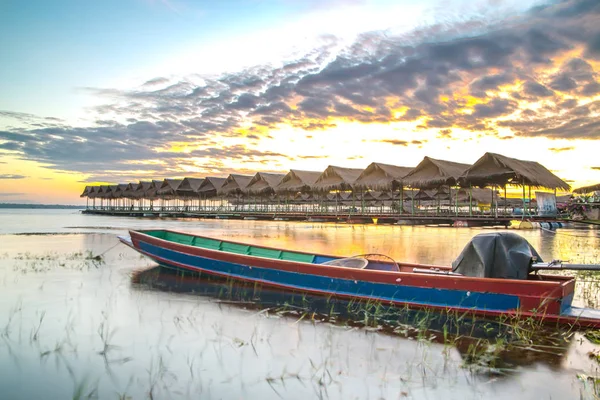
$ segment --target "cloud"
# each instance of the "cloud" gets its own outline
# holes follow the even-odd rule
[[[12,174],[0,174],[0,180],[16,180],[28,178],[28,176]]]
[[[25,195],[27,193],[10,192],[8,192],[4,193],[0,192],[0,197],[9,197]]]
[[[552,96],[553,92],[543,85],[537,82],[529,81],[524,84],[524,93],[535,98]]]
[[[515,80],[515,75],[508,73],[502,73],[498,74],[487,75],[482,77],[477,78],[469,84],[469,89],[472,95],[476,97],[485,98],[487,91],[497,91],[500,86],[511,83]]]
[[[29,127],[11,127],[0,130],[0,150],[24,159],[37,161],[56,169],[93,174],[92,178],[133,176],[144,168],[146,174],[182,174],[192,167],[210,171],[246,158],[252,162],[281,162],[290,156],[264,147],[221,146],[225,139],[251,137],[255,144],[282,125],[313,132],[316,141],[320,132],[336,126],[341,121],[368,124],[413,121],[419,130],[436,129],[440,137],[449,137],[453,131],[463,130],[478,135],[498,135],[499,127],[511,130],[500,139],[522,136],[541,136],[553,139],[599,139],[598,104],[590,97],[600,93],[596,63],[600,31],[600,8],[596,0],[570,0],[541,6],[527,13],[492,23],[485,20],[433,24],[408,33],[372,32],[361,35],[350,46],[342,47],[337,39],[324,36],[319,47],[276,65],[259,65],[218,76],[156,77],[131,90],[108,88],[83,88],[89,93],[105,97],[106,103],[94,109],[95,125],[84,127],[70,126],[63,122],[20,115],[10,117],[29,121]],[[404,136],[382,142],[396,146],[420,145]],[[171,150],[174,145],[193,148],[188,154]]]
[[[158,77],[149,80],[145,82],[142,86],[151,86],[164,84],[169,82],[170,81],[166,78],[162,77]]]
[[[405,147],[411,145],[421,145],[426,142],[428,141],[426,140],[407,140],[389,139],[385,139],[383,140],[379,140],[379,142],[389,144],[396,146],[403,146]]]
[[[575,149],[575,147],[571,146],[569,147],[551,148],[547,149],[553,152],[559,153],[560,152],[570,151]]]
[[[302,159],[319,159],[328,158],[328,156],[322,155],[300,155],[296,157]]]
[[[410,142],[405,140],[401,140],[389,139],[387,140],[382,140],[379,142],[390,144],[396,146],[404,146],[404,147],[408,146]]]
[[[597,34],[590,38],[590,39],[587,44],[587,48],[586,55],[589,57],[596,59],[600,59],[600,34]]]
[[[494,118],[510,114],[517,109],[518,103],[507,99],[495,98],[484,104],[478,104],[474,106],[474,111],[472,115],[476,118]]]

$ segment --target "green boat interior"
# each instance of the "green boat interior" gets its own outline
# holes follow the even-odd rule
[[[349,258],[333,257],[293,251],[281,250],[258,246],[231,242],[223,240],[202,237],[176,232],[161,230],[152,230],[148,231],[143,231],[144,234],[171,242],[206,249],[259,257],[271,259],[316,264],[331,265],[359,269],[394,270],[400,269],[397,263],[390,259],[390,262],[379,260],[374,260],[359,256]]]

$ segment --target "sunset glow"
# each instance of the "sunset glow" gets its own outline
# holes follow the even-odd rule
[[[0,202],[28,202],[82,204],[79,195],[85,185],[183,177],[227,176],[230,172],[249,173],[260,171],[287,173],[290,169],[324,170],[329,164],[361,169],[374,161],[414,168],[425,156],[470,164],[489,151],[520,159],[538,161],[574,187],[600,183],[600,121],[600,3],[594,0],[467,2],[448,3],[431,0],[421,3],[366,0],[230,2],[152,1],[112,2],[74,9],[61,1],[52,11],[41,0],[32,2],[33,17],[14,4],[0,5],[0,37],[11,37],[0,44],[7,61],[0,70]],[[73,15],[58,26],[55,20],[60,15]]]

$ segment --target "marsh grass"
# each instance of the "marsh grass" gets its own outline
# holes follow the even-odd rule
[[[293,319],[294,323],[331,324],[352,329],[362,329],[416,341],[427,345],[435,343],[443,345],[444,352],[447,356],[451,349],[458,349],[463,357],[462,367],[474,374],[499,376],[513,374],[518,366],[531,360],[548,360],[559,359],[565,352],[571,341],[575,331],[573,327],[549,326],[534,318],[522,318],[518,315],[505,316],[495,320],[489,320],[478,317],[471,312],[460,312],[449,309],[443,311],[427,309],[413,310],[407,306],[399,307],[372,300],[363,301],[355,300],[342,301],[333,297],[322,297],[310,296],[304,293],[287,293],[266,288],[258,284],[242,284],[234,280],[216,278],[199,274],[186,274],[158,268],[147,271],[138,271],[132,277],[133,284],[175,292],[185,292],[214,297],[219,301],[229,305],[250,309],[260,309],[259,313],[267,317],[284,317]],[[275,391],[282,382],[274,378],[268,381]],[[234,346],[247,346],[249,342],[233,339]],[[286,379],[299,379],[296,375],[291,374]],[[324,382],[326,376],[319,376]]]
[[[23,274],[32,273],[43,273],[58,269],[79,270],[85,270],[93,268],[98,268],[105,263],[104,257],[99,254],[94,254],[91,250],[82,251],[64,254],[60,254],[55,252],[49,252],[41,254],[37,254],[29,252],[19,253],[11,258],[16,261],[13,266],[13,271]]]
[[[74,387],[72,399],[74,400],[93,399],[99,399],[98,388],[98,382],[93,381],[92,379],[85,375],[84,377],[74,382]]]

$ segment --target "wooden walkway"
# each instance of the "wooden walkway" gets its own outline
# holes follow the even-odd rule
[[[522,220],[523,215],[500,215],[496,216],[487,214],[468,215],[462,214],[422,214],[362,213],[304,212],[245,211],[217,210],[204,211],[196,210],[187,211],[183,210],[116,209],[86,209],[81,212],[87,214],[147,218],[185,218],[218,219],[257,220],[293,221],[371,224],[428,225],[463,226],[467,227],[480,226],[509,226],[511,221]],[[563,219],[526,215],[525,220],[541,222],[554,222],[565,221]]]

